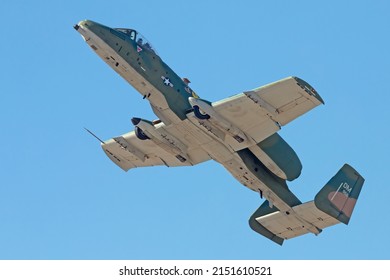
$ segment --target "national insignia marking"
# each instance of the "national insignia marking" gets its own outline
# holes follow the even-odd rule
[[[161,76],[161,80],[162,79],[164,84],[167,86],[173,87],[173,85],[170,80],[169,77]]]

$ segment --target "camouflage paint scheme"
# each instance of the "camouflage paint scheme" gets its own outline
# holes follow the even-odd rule
[[[135,130],[102,142],[102,149],[113,162],[126,171],[132,168],[157,165],[176,166],[190,166],[212,159],[222,164],[241,184],[258,193],[266,200],[249,219],[249,226],[258,233],[281,245],[284,240],[308,233],[319,234],[323,228],[342,222],[348,224],[350,218],[364,181],[363,177],[347,164],[322,188],[313,201],[302,203],[289,189],[286,182],[298,178],[301,173],[302,165],[296,153],[277,132],[284,125],[324,102],[314,88],[300,78],[291,77],[215,102],[211,102],[200,98],[188,85],[188,79],[182,79],[167,65],[161,59],[150,43],[136,30],[124,28],[111,28],[89,20],[84,20],[74,26],[91,48],[111,67],[137,90],[150,104],[152,109],[159,119],[155,121],[150,121],[139,118],[132,118]]]

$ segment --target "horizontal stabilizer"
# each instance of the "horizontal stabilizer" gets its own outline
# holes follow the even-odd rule
[[[299,205],[292,206],[290,211],[281,212],[276,207],[270,208],[267,201],[261,205],[249,220],[250,227],[255,231],[264,236],[281,245],[285,239],[293,238],[310,232],[317,234],[327,227],[332,226],[341,222],[347,224],[348,223],[364,182],[363,177],[354,169],[350,166],[346,164],[340,170],[320,191],[316,196],[314,201],[310,201]]]
[[[257,223],[275,235],[283,240],[299,236],[310,232],[302,222],[302,220],[317,228],[320,233],[322,229],[339,223],[339,221],[328,215],[320,210],[315,206],[314,201],[311,201],[292,207],[293,213],[288,214],[278,211],[262,216],[256,218]]]

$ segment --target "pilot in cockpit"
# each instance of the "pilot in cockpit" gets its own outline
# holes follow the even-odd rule
[[[148,49],[152,49],[150,44],[147,42],[144,44],[144,47]]]

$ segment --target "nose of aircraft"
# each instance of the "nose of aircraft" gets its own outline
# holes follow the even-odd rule
[[[110,28],[99,23],[89,20],[83,20],[73,26],[75,30],[81,34],[84,39],[84,40],[88,42],[91,38],[95,38],[97,37],[103,40],[104,40],[109,32],[108,32]],[[98,44],[97,42],[94,43]]]
[[[105,29],[109,28],[99,23],[89,20],[83,20],[73,26],[76,31],[80,32],[80,28],[83,30],[89,30],[95,33],[99,29]]]
[[[80,27],[83,29],[87,29],[91,27],[92,25],[96,24],[95,22],[88,20],[83,20],[78,23],[74,25],[74,29],[78,31]]]

